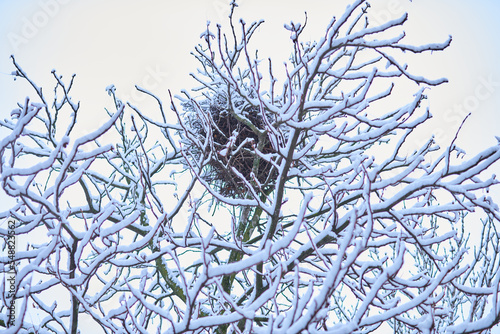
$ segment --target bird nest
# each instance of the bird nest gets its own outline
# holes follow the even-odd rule
[[[257,193],[272,190],[278,172],[269,159],[261,156],[271,156],[275,151],[266,136],[259,136],[258,131],[254,131],[252,127],[261,131],[265,128],[263,117],[258,107],[246,104],[242,101],[233,104],[238,110],[238,115],[232,110],[230,102],[223,96],[218,96],[210,100],[205,101],[200,107],[195,109],[190,105],[187,109],[198,110],[188,122],[197,140],[202,143],[208,138],[209,143],[203,153],[203,148],[199,146],[190,151],[198,158],[203,154],[211,157],[203,171],[202,178],[221,194],[228,197],[239,198],[245,197],[249,189],[249,184]],[[260,156],[255,152],[259,147]],[[204,118],[198,113],[203,113]]]

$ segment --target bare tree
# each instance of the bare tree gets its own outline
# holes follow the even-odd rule
[[[10,120],[0,121],[5,134],[0,143],[2,188],[17,204],[0,215],[0,219],[15,218],[18,243],[26,246],[15,251],[16,281],[12,294],[3,280],[0,324],[6,333],[77,333],[83,316],[89,317],[107,333],[316,333],[367,333],[377,329],[399,333],[487,333],[499,320],[499,210],[486,191],[498,181],[482,174],[500,158],[500,146],[492,147],[470,159],[454,143],[441,150],[432,138],[415,152],[407,142],[415,129],[431,117],[424,90],[447,81],[414,75],[399,61],[403,54],[444,50],[451,42],[414,46],[405,44],[401,28],[408,16],[373,26],[367,21],[368,2],[357,0],[327,26],[324,36],[317,42],[301,41],[306,22],[284,25],[291,33],[292,54],[281,75],[276,74],[271,59],[260,59],[249,44],[261,23],[234,22],[235,2],[231,4],[229,35],[219,26],[207,29],[194,53],[202,67],[194,77],[202,87],[164,104],[158,96],[137,86],[138,90],[158,102],[158,115],[143,112],[140,107],[120,101],[113,85],[107,88],[115,107],[106,123],[83,137],[77,137],[74,130],[81,116],[80,107],[70,96],[74,76],[68,81],[53,71],[56,84],[52,101],[12,57],[16,77],[30,83],[37,96],[18,104]],[[399,107],[391,97],[397,83],[414,82],[415,93],[408,103]],[[467,224],[483,227],[481,240],[468,240]],[[15,322],[6,311],[12,299],[19,301]],[[3,255],[0,266],[7,273],[13,259]],[[10,232],[1,225],[0,233],[7,238]]]

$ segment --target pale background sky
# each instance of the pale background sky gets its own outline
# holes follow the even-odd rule
[[[132,88],[137,84],[155,93],[168,105],[168,88],[175,94],[197,85],[188,75],[197,69],[197,61],[189,54],[200,40],[200,33],[205,29],[207,20],[227,26],[228,0],[145,1],[117,0],[0,0],[0,117],[7,117],[19,101],[35,94],[22,80],[14,81],[10,74],[13,68],[9,55],[14,54],[17,61],[38,85],[48,93],[53,89],[52,68],[64,78],[77,74],[72,96],[81,102],[80,112],[86,120],[80,124],[80,132],[92,131],[105,115],[104,106],[109,106],[111,101],[105,90],[106,85],[115,84],[118,96],[144,108],[152,106]],[[449,35],[454,36],[451,46],[444,52],[409,60],[412,73],[432,78],[447,77],[450,83],[433,88],[429,94],[429,102],[434,119],[420,132],[423,141],[433,134],[443,146],[450,143],[464,116],[470,111],[472,115],[465,125],[458,144],[472,154],[497,143],[495,136],[500,136],[500,66],[496,65],[500,57],[500,0],[412,0],[374,0],[371,19],[376,22],[399,17],[406,11],[410,12],[407,27],[408,43],[444,42]],[[288,33],[282,26],[291,20],[302,21],[307,10],[309,27],[302,38],[319,39],[331,17],[341,15],[349,0],[242,0],[236,14],[248,23],[261,18],[266,21],[255,38],[254,45],[259,47],[262,56],[277,58],[274,67],[289,55],[291,44]],[[151,117],[159,116],[153,107]]]
[[[32,94],[23,82],[14,82],[9,74],[13,69],[9,56],[13,54],[33,80],[48,91],[53,87],[52,69],[67,78],[77,73],[73,97],[82,101],[82,112],[99,114],[110,101],[104,88],[112,83],[116,85],[119,96],[135,101],[139,106],[146,101],[133,90],[134,83],[147,88],[168,101],[167,89],[171,89],[174,94],[197,85],[187,74],[196,70],[197,63],[189,53],[198,42],[207,20],[227,25],[228,0],[146,1],[114,0],[52,0],[26,1],[0,0],[0,114],[3,118],[15,107],[15,103]],[[374,0],[372,20],[381,21],[398,17],[407,10],[410,16],[407,27],[408,43],[443,42],[449,34],[453,36],[452,45],[446,52],[409,60],[414,72],[435,78],[445,76],[451,83],[433,89],[430,95],[431,111],[434,116],[433,124],[427,128],[426,137],[433,133],[445,143],[451,140],[463,117],[470,110],[473,114],[464,128],[462,139],[463,147],[474,144],[495,145],[494,135],[500,135],[497,126],[499,118],[496,106],[500,104],[500,68],[497,64],[500,54],[498,33],[500,29],[500,2],[495,0],[466,1],[440,0]],[[283,29],[283,23],[293,20],[303,21],[304,11],[308,11],[309,27],[303,37],[319,38],[332,15],[340,15],[348,0],[273,1],[257,0],[241,0],[236,16],[242,16],[247,23],[262,17],[266,21],[255,41],[263,55],[286,59],[290,49],[289,33]],[[96,125],[89,124],[89,130]]]

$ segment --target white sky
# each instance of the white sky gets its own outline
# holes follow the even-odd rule
[[[52,68],[67,79],[76,72],[76,79],[72,97],[82,102],[80,112],[86,120],[81,131],[94,129],[105,115],[104,106],[109,106],[111,101],[105,90],[106,85],[115,84],[118,96],[142,107],[150,105],[132,89],[137,84],[155,93],[168,105],[168,88],[175,94],[197,85],[188,75],[197,69],[197,62],[190,54],[206,26],[206,20],[227,26],[228,0],[188,0],[184,1],[158,0],[133,1],[129,0],[0,0],[0,117],[7,118],[17,102],[35,94],[24,82],[16,81],[8,74],[14,70],[9,56],[14,53],[17,61],[38,85],[43,87],[48,94],[53,88]],[[444,42],[449,35],[453,36],[452,46],[444,52],[407,61],[414,73],[432,78],[447,77],[451,82],[431,90],[429,102],[434,119],[420,132],[423,140],[434,134],[443,145],[449,144],[465,115],[471,110],[472,114],[464,127],[458,144],[469,153],[475,153],[497,143],[494,136],[500,136],[500,67],[497,63],[500,58],[500,1],[496,0],[381,0],[374,0],[372,20],[379,21],[396,18],[408,11],[410,16],[406,30],[408,34],[408,43]],[[242,0],[236,14],[248,23],[261,18],[266,21],[253,42],[263,56],[276,58],[275,67],[288,56],[291,44],[288,32],[283,29],[283,24],[291,20],[303,22],[305,10],[308,14],[308,28],[302,38],[319,39],[331,17],[341,15],[349,0]],[[151,109],[152,117],[159,116],[156,109]]]
[[[228,27],[229,0],[190,0],[186,1],[156,0],[135,1],[129,0],[0,0],[0,118],[8,117],[18,101],[23,101],[27,95],[34,97],[34,91],[22,80],[14,81],[10,74],[14,68],[9,55],[14,54],[17,61],[37,84],[50,96],[54,85],[53,68],[67,80],[76,72],[76,76],[72,97],[81,102],[77,135],[94,130],[107,116],[103,107],[111,107],[112,101],[104,89],[109,85],[115,84],[118,96],[138,106],[152,118],[159,118],[158,110],[152,100],[134,90],[135,83],[157,94],[168,105],[168,88],[174,95],[198,85],[188,74],[196,71],[198,63],[190,53],[200,41],[200,34],[206,27],[207,20]],[[442,147],[450,143],[466,114],[472,112],[459,137],[458,144],[471,155],[497,143],[495,136],[499,136],[500,68],[496,63],[500,57],[500,0],[413,0],[373,0],[370,18],[375,24],[399,17],[409,11],[409,20],[406,25],[407,43],[421,44],[445,41],[450,34],[454,37],[451,45],[446,51],[409,58],[408,62],[413,73],[434,78],[447,77],[451,82],[428,90],[430,108],[434,118],[418,131],[420,137],[410,144],[414,148],[434,134]],[[254,40],[254,46],[259,47],[261,57],[272,57],[274,70],[290,55],[291,45],[288,32],[282,27],[285,22],[304,20],[304,11],[308,12],[308,27],[302,38],[319,39],[332,16],[341,14],[350,0],[241,0],[235,16],[244,18],[247,23],[260,19],[266,20]],[[500,175],[500,166],[494,171]],[[497,197],[500,203],[500,188]]]
[[[103,116],[103,107],[111,102],[104,89],[111,83],[116,85],[119,97],[126,97],[140,105],[146,101],[132,87],[135,83],[149,89],[168,102],[167,88],[176,94],[197,84],[187,75],[196,70],[197,63],[189,53],[198,42],[207,20],[227,25],[228,0],[148,1],[116,0],[27,0],[21,1],[1,0],[0,8],[0,117],[7,117],[17,101],[23,101],[27,94],[33,94],[23,82],[14,82],[9,74],[13,68],[9,56],[13,54],[32,79],[48,91],[53,88],[52,68],[68,79],[73,73],[77,74],[73,97],[82,101],[82,113]],[[500,2],[493,0],[466,1],[462,0],[374,0],[372,20],[377,21],[398,17],[408,10],[410,15],[407,27],[408,43],[443,42],[449,34],[453,36],[452,46],[443,53],[408,60],[416,74],[424,74],[434,78],[446,76],[451,83],[433,89],[430,95],[431,111],[436,119],[424,130],[426,138],[433,132],[444,144],[450,142],[464,115],[471,110],[473,114],[464,128],[460,143],[465,148],[482,148],[495,144],[499,117],[496,105],[500,104],[500,68],[497,64],[500,54],[498,33],[500,29]],[[308,11],[309,27],[304,36],[315,40],[320,37],[331,16],[341,14],[349,0],[296,0],[290,1],[242,0],[235,16],[242,17],[249,23],[262,17],[266,22],[256,37],[254,46],[258,46],[262,55],[285,59],[290,51],[289,35],[283,28],[283,23],[293,20],[303,21],[304,11]],[[96,125],[89,122],[89,130]]]
[[[77,74],[73,97],[82,101],[82,112],[101,115],[104,106],[111,102],[104,89],[111,83],[116,85],[119,95],[144,104],[142,97],[134,92],[133,85],[137,84],[151,90],[167,101],[167,88],[174,93],[197,85],[187,74],[196,70],[197,63],[189,53],[198,42],[207,20],[227,24],[228,0],[148,1],[114,0],[28,0],[22,1],[2,0],[0,5],[0,115],[4,117],[28,94],[32,94],[23,83],[13,81],[9,74],[13,69],[9,56],[14,53],[17,60],[38,84],[51,91],[53,85],[52,68],[68,79],[73,73]],[[422,43],[444,41],[449,34],[453,36],[452,46],[446,52],[409,60],[417,74],[425,74],[431,77],[448,77],[451,83],[433,89],[430,95],[431,111],[436,118],[426,130],[426,137],[433,133],[445,143],[451,140],[464,115],[471,110],[473,114],[464,129],[461,145],[479,144],[483,147],[495,144],[494,135],[500,135],[500,131],[496,130],[499,118],[495,107],[500,101],[500,67],[496,65],[500,55],[498,31],[500,31],[500,2],[493,0],[468,1],[462,0],[386,0],[374,2],[372,19],[376,21],[399,17],[407,9],[410,15],[407,28],[408,42]],[[283,28],[283,23],[304,18],[304,11],[308,11],[309,27],[304,36],[318,40],[331,16],[340,15],[348,0],[328,0],[288,1],[242,0],[237,15],[249,22],[262,17],[266,22],[255,40],[263,55],[286,58],[290,49],[289,35]]]

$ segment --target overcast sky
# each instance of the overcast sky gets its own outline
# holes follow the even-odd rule
[[[16,1],[2,0],[0,4],[0,89],[1,116],[5,117],[15,107],[15,103],[33,94],[23,82],[14,82],[9,74],[13,68],[9,56],[13,54],[32,79],[48,91],[53,87],[52,69],[67,78],[77,73],[73,97],[82,102],[82,112],[100,114],[109,100],[104,88],[112,83],[116,85],[119,97],[137,102],[139,106],[144,98],[134,91],[133,86],[137,84],[154,92],[167,101],[167,90],[171,89],[174,94],[197,85],[188,77],[197,67],[196,61],[189,53],[200,40],[199,35],[205,28],[207,20],[227,26],[228,0],[148,1],[113,0],[60,0]],[[371,19],[376,22],[396,18],[409,11],[409,19],[407,27],[408,42],[420,43],[445,41],[448,35],[453,35],[452,45],[444,52],[409,62],[415,72],[434,78],[446,76],[451,83],[432,89],[429,100],[434,120],[425,130],[425,136],[433,133],[444,143],[451,141],[463,118],[470,110],[473,114],[463,129],[462,146],[473,144],[484,147],[495,144],[494,135],[498,135],[498,106],[500,102],[500,67],[496,65],[500,55],[498,31],[500,31],[500,2],[493,0],[466,1],[462,0],[385,0],[373,2]],[[236,14],[247,22],[262,18],[266,22],[254,40],[262,55],[285,59],[290,49],[289,33],[283,29],[283,24],[292,20],[303,21],[305,10],[308,14],[309,27],[304,37],[318,40],[331,17],[340,14],[349,1],[343,0],[274,1],[256,0],[242,0]]]
[[[168,88],[175,94],[198,85],[188,75],[197,69],[197,61],[189,54],[199,42],[207,21],[228,26],[229,0],[148,1],[114,0],[0,0],[0,117],[8,117],[17,102],[35,94],[24,81],[13,81],[11,54],[37,84],[50,94],[54,86],[53,69],[65,79],[76,73],[76,79],[72,96],[81,102],[78,132],[82,134],[96,128],[106,116],[104,108],[112,103],[104,88],[113,83],[121,99],[130,101],[144,110],[151,108],[151,118],[159,116],[146,98],[135,91],[135,84],[152,91],[168,104]],[[372,4],[370,20],[378,24],[409,12],[409,19],[405,29],[407,33],[406,43],[423,44],[431,42],[443,42],[452,34],[453,42],[447,50],[414,58],[408,60],[412,73],[433,78],[447,77],[451,82],[428,91],[430,110],[435,117],[419,131],[420,137],[412,145],[416,146],[434,134],[443,147],[448,145],[452,140],[464,117],[471,112],[457,143],[472,155],[496,143],[495,135],[499,137],[500,68],[497,64],[500,54],[498,33],[500,29],[500,2],[496,0],[413,0],[374,0]],[[284,23],[304,20],[304,11],[308,16],[308,27],[303,35],[303,39],[319,40],[332,16],[342,14],[349,0],[277,0],[241,0],[235,16],[244,18],[247,23],[260,19],[265,20],[254,40],[254,46],[259,48],[261,57],[272,57],[275,68],[289,56],[291,48],[290,33],[283,28]]]

